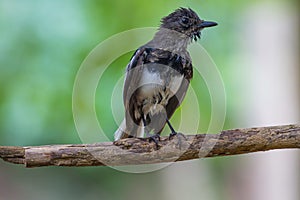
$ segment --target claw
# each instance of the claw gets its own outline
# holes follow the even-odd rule
[[[175,132],[171,132],[173,133],[170,133],[169,138],[170,141],[174,136],[179,136],[177,135],[181,136],[186,140],[187,140],[186,136],[184,134]]]
[[[185,140],[187,140],[186,136],[184,134],[175,132],[172,132],[169,136],[169,140],[173,139],[174,136],[177,136],[178,140],[178,145],[180,150],[182,146],[182,139],[181,138],[182,136]],[[181,137],[179,137],[180,135]]]
[[[159,148],[158,142],[160,141],[160,135],[159,134],[155,134],[153,135],[148,137],[149,142],[153,142],[152,141],[156,144],[157,151]]]

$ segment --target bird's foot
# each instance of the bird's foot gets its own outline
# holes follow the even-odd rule
[[[160,135],[159,134],[155,134],[153,135],[149,135],[148,138],[149,143],[150,142],[154,142],[156,146],[156,147],[158,151],[159,147],[158,143],[160,140]]]
[[[179,149],[182,149],[182,139],[183,137],[186,141],[187,140],[186,136],[184,134],[175,132],[171,132],[173,133],[170,133],[169,138],[170,141],[172,139],[176,136],[178,140],[178,143]]]
[[[173,133],[170,133],[169,138],[169,140],[173,139],[174,136],[178,136],[176,137],[180,136],[184,138],[186,140],[187,140],[186,136],[184,134],[175,132],[171,132]]]

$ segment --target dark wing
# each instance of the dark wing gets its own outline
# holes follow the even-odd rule
[[[138,107],[136,97],[134,94],[138,88],[144,66],[144,62],[147,56],[147,50],[141,46],[134,54],[131,59],[129,64],[127,66],[126,72],[126,76],[123,91],[123,101],[125,109],[126,134],[122,134],[122,138],[126,138],[129,135],[136,137],[140,136],[142,134],[141,123],[141,116],[136,116],[135,112],[138,112]]]
[[[193,75],[193,68],[191,62],[186,62],[186,60],[181,60],[183,66],[183,70],[184,78],[178,90],[174,96],[170,98],[166,107],[166,110],[168,119],[170,119],[173,114],[178,107],[179,107],[183,100],[189,87],[190,81]]]
[[[131,96],[136,89],[134,86],[138,85],[139,81],[140,83],[141,74],[143,67],[144,59],[146,58],[147,54],[146,49],[144,48],[139,48],[134,54],[131,59],[129,64],[127,65],[125,83],[124,82],[123,98],[123,102],[126,110],[127,108],[129,99],[130,101]]]
[[[167,116],[163,113],[158,113],[153,116],[152,115],[151,122],[152,120],[154,126],[149,128],[155,132],[153,133],[161,133],[166,123],[166,117],[170,119],[173,114],[178,107],[179,107],[183,100],[186,94],[191,79],[193,75],[193,71],[192,66],[190,59],[188,60],[176,55],[173,55],[168,57],[168,66],[176,70],[180,73],[184,75],[184,77],[175,95],[170,98],[166,106],[166,112]],[[163,63],[163,59],[160,58],[158,62]]]

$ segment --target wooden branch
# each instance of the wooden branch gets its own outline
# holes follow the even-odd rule
[[[55,166],[102,166],[104,165],[115,166],[160,163],[188,160],[206,157],[224,156],[271,150],[275,149],[294,148],[300,148],[300,125],[287,125],[281,126],[229,130],[223,131],[219,134],[209,134],[187,135],[186,139],[179,135],[170,140],[168,137],[162,137],[158,149],[154,143],[150,143],[145,139],[131,138],[122,140],[115,142],[106,142],[94,144],[51,145],[43,146],[20,147],[14,146],[0,146],[0,157],[5,161],[17,164],[22,164],[28,167]]]

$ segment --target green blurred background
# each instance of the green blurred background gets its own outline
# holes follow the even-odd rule
[[[227,116],[224,129],[248,126],[247,122],[238,119],[246,114],[239,109],[243,108],[240,98],[244,83],[240,78],[241,68],[234,62],[238,62],[243,66],[251,56],[242,59],[238,57],[241,53],[237,47],[243,41],[251,41],[251,38],[243,38],[243,26],[247,26],[244,21],[250,13],[249,9],[262,4],[284,9],[296,19],[299,12],[299,5],[297,1],[285,1],[281,0],[271,1],[239,1],[235,0],[221,1],[206,1],[188,0],[184,1],[164,0],[143,1],[139,0],[124,1],[68,0],[61,1],[29,0],[0,0],[0,145],[30,145],[82,143],[75,128],[72,113],[72,90],[77,71],[85,58],[94,47],[107,38],[117,33],[137,27],[157,27],[161,18],[181,6],[193,8],[204,19],[213,20],[219,23],[218,27],[204,32],[200,42],[209,53],[218,67],[225,84],[227,99]],[[185,162],[158,171],[145,174],[133,174],[121,172],[107,167],[68,168],[48,167],[30,170],[0,161],[0,199],[111,199],[179,199],[180,195],[171,195],[176,191],[190,196],[186,199],[240,199],[229,191],[228,175],[238,168],[239,157],[207,159]],[[113,138],[113,133],[117,128],[108,105],[114,84],[121,77],[130,58],[130,54],[126,54],[113,63],[106,72],[105,78],[100,83],[97,93],[96,104],[99,120],[109,138]],[[200,104],[201,118],[199,132],[206,132],[210,117],[210,99],[205,87],[199,76],[192,84],[202,96]],[[247,74],[252,69],[244,69],[243,73]],[[295,39],[299,36],[296,28]],[[242,194],[247,195],[247,190]],[[243,114],[239,115],[240,110]]]

